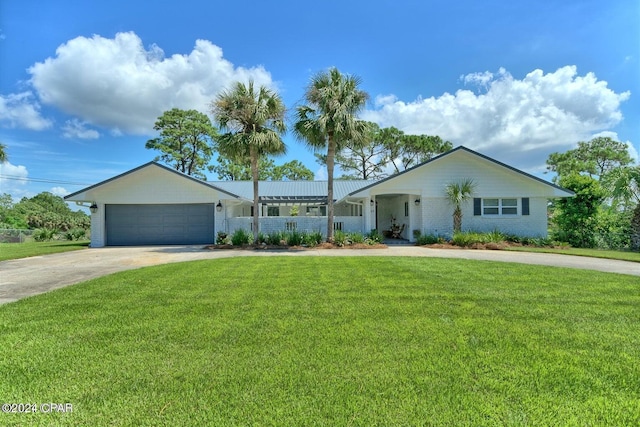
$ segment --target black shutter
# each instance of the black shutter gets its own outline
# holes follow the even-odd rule
[[[530,215],[529,200],[529,198],[522,198],[522,215]]]
[[[473,199],[474,209],[474,216],[481,216],[482,212],[482,207],[481,198],[475,198]]]

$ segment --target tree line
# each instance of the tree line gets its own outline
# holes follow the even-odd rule
[[[62,197],[47,192],[43,192],[31,198],[23,197],[19,202],[14,202],[12,196],[6,193],[0,195],[0,229],[41,229],[52,230],[56,232],[71,232],[77,238],[85,235],[84,231],[90,229],[90,217],[80,210],[72,211]]]
[[[162,153],[153,160],[162,162],[185,174],[206,180],[205,171],[216,174],[219,180],[252,180],[250,165],[234,155],[228,156],[221,153],[218,148],[218,140],[221,136],[206,114],[193,110],[183,110],[175,108],[164,113],[156,121],[154,128],[160,135],[147,141],[146,148],[156,150]],[[408,135],[395,127],[381,128],[374,122],[366,122],[366,137],[360,141],[347,140],[335,155],[334,163],[344,173],[336,179],[380,179],[403,171],[432,158],[453,148],[452,142],[442,140],[439,136],[423,135]],[[314,173],[297,159],[276,166],[273,157],[264,155],[258,158],[259,181],[300,180],[314,180]],[[326,166],[326,153],[315,152],[318,164]]]
[[[552,235],[557,240],[568,243],[575,247],[594,247],[618,249],[625,248],[640,250],[640,166],[633,164],[627,145],[607,137],[598,137],[586,142],[582,141],[577,144],[577,148],[561,153],[552,153],[547,159],[547,170],[557,174],[553,180],[559,185],[576,193],[575,197],[555,200],[551,208]]]

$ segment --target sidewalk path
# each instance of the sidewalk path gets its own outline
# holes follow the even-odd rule
[[[0,262],[0,304],[5,303],[120,271],[154,265],[195,260],[248,256],[390,256],[433,257],[508,262],[574,268],[640,276],[640,263],[564,255],[539,253],[483,250],[437,249],[414,246],[393,246],[383,249],[334,249],[288,250],[206,250],[199,246],[153,246],[151,247],[113,247],[89,249]]]

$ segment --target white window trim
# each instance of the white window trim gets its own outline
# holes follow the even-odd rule
[[[483,197],[481,200],[481,212],[483,217],[499,217],[512,218],[521,216],[522,212],[522,206],[521,198],[515,197]],[[485,206],[485,200],[490,199],[498,199],[498,206]],[[485,214],[485,208],[495,208],[498,207],[498,214]],[[503,208],[512,208],[515,207],[516,209],[516,214],[503,214]],[[514,206],[503,206],[503,200],[516,200],[516,205]]]

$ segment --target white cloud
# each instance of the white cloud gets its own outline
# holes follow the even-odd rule
[[[375,109],[366,111],[362,118],[375,122],[384,127],[394,126],[410,134],[424,134],[437,135],[458,145],[463,145],[521,168],[534,172],[542,171],[549,153],[573,148],[579,140],[588,140],[593,133],[611,128],[623,120],[619,105],[630,97],[630,92],[616,93],[607,87],[607,82],[598,80],[592,72],[578,77],[575,66],[566,66],[546,75],[539,69],[528,74],[521,80],[516,79],[503,68],[495,75],[489,72],[469,74],[460,78],[465,84],[478,85],[484,89],[484,93],[476,94],[468,90],[460,90],[453,94],[445,93],[441,96],[407,102],[401,101],[391,95],[376,98]]]
[[[35,99],[32,92],[27,91],[19,93],[5,96],[0,95],[0,124],[10,127],[20,127],[35,130],[43,130],[52,126],[52,122],[42,117],[40,113],[40,105]]]
[[[52,188],[51,187],[50,192],[53,194],[57,196],[63,197],[71,193],[66,189],[63,187],[57,186]]]
[[[188,54],[177,54],[166,58],[162,49],[154,44],[147,50],[138,36],[134,32],[119,33],[112,39],[99,36],[75,38],[58,47],[55,57],[49,58],[30,67],[31,83],[44,104],[53,105],[91,125],[110,128],[111,132],[126,132],[142,134],[152,133],[155,120],[165,111],[171,108],[195,109],[206,112],[209,104],[218,93],[236,80],[247,81],[252,78],[256,83],[273,87],[270,74],[262,67],[245,68],[237,67],[223,57],[222,49],[206,40],[197,40],[194,49]]]
[[[327,171],[325,166],[320,166],[316,171],[314,175],[314,180],[319,181],[326,181],[328,178]]]
[[[466,84],[473,85],[480,87],[482,87],[485,91],[488,90],[490,84],[494,79],[494,74],[488,71],[487,71],[480,73],[481,72],[463,75],[459,78]],[[504,75],[507,71],[503,68],[500,68],[499,73],[500,75]]]
[[[65,124],[62,129],[63,131],[63,136],[66,138],[93,139],[98,139],[100,135],[95,129],[86,129],[86,122],[82,122],[76,118],[71,120],[67,120]]]
[[[26,167],[22,165],[14,165],[9,162],[0,164],[0,186],[2,193],[8,193],[16,200],[28,195],[27,184],[28,171]]]

